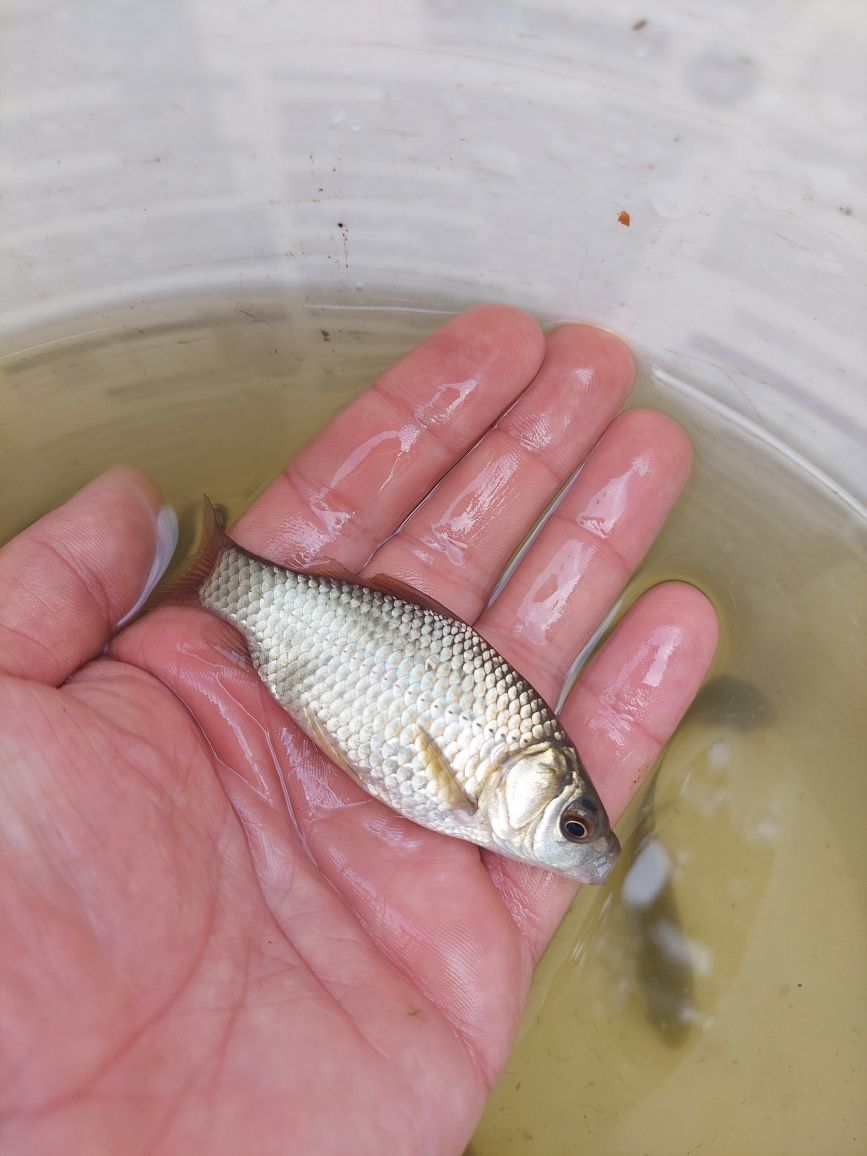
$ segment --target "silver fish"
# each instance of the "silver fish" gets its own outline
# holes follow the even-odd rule
[[[540,696],[478,633],[446,612],[424,604],[421,596],[360,584],[349,576],[291,571],[248,553],[229,539],[211,513],[199,558],[175,593],[175,601],[192,601],[231,622],[243,636],[256,671],[276,699],[325,754],[377,799],[422,826],[564,874],[584,883],[602,883],[620,850],[602,804],[572,743]]]

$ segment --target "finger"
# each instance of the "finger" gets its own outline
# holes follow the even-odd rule
[[[499,596],[475,624],[481,633],[529,679],[547,701],[556,702],[569,666],[607,613],[658,533],[689,474],[692,459],[690,445],[680,426],[659,412],[632,409],[614,419],[565,498],[551,516]]]
[[[711,661],[718,638],[717,617],[711,602],[699,591],[688,584],[671,582],[651,589],[631,609],[598,654],[594,657],[568,696],[560,717],[579,747],[601,795],[616,816],[622,812],[644,772],[652,765],[694,696]]]
[[[139,605],[168,564],[176,541],[176,522],[155,485],[144,475],[129,469],[113,469],[102,475],[59,508],[46,515],[0,550],[0,671],[57,686],[82,664],[100,652],[120,621]]]
[[[560,718],[578,748],[613,823],[617,820],[679,723],[698,690],[713,657],[718,637],[718,622],[713,606],[695,587],[672,581],[649,590],[630,610],[588,666],[567,699]],[[536,958],[540,955],[574,895],[575,886],[566,879],[494,856],[486,859],[494,883]]]
[[[611,334],[590,327],[574,325],[558,329],[547,338],[544,363],[536,379],[466,457],[367,564],[365,574],[390,574],[433,596],[463,618],[472,621],[482,609],[498,576],[553,497],[593,446],[627,396],[634,380],[634,363],[628,348]]]
[[[297,456],[232,530],[238,542],[283,564],[305,565],[328,557],[356,571],[383,539],[393,532],[415,505],[469,448],[533,378],[541,362],[545,343],[537,323],[523,312],[499,305],[474,309],[450,321],[388,371],[336,417],[319,437]]]

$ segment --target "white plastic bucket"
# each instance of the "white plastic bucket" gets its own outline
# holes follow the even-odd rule
[[[481,299],[508,299],[548,319],[580,317],[621,331],[643,353],[766,430],[862,497],[867,490],[863,453],[865,195],[863,50],[867,10],[846,0],[825,3],[567,2],[404,0],[384,6],[365,0],[312,4],[199,0],[165,3],[4,0],[4,59],[0,79],[0,327],[60,339],[65,319],[96,315],[102,306],[192,291],[246,296],[254,287],[302,286],[329,303],[450,308]]]

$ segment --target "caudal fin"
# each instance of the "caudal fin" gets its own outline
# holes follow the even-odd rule
[[[208,497],[204,495],[203,502],[202,529],[197,551],[189,565],[165,590],[164,604],[201,605],[199,594],[201,588],[213,571],[221,552],[231,541],[225,531],[223,521]]]

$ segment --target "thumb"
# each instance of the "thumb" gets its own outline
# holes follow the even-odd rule
[[[111,634],[140,606],[168,564],[175,547],[178,527],[172,510],[166,506],[159,490],[143,473],[119,467],[100,476],[62,506],[43,517],[0,550],[0,672],[59,686],[71,673],[102,650]]]

